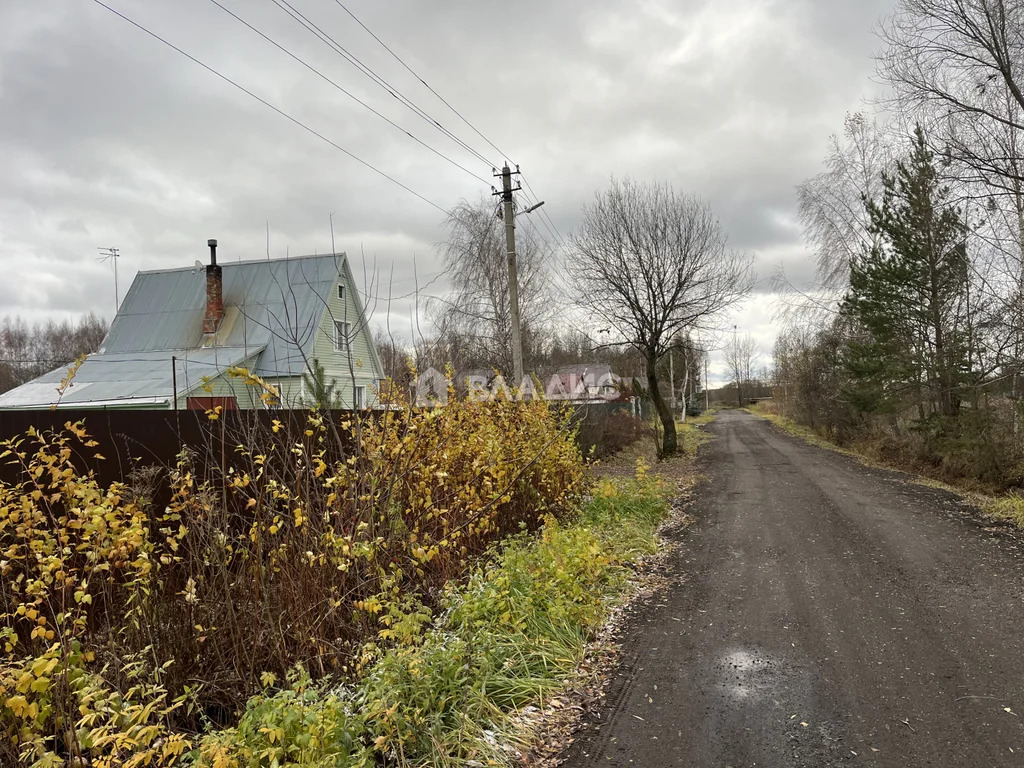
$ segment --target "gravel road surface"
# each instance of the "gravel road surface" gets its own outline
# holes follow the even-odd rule
[[[904,475],[865,467],[851,458],[803,443],[744,412],[724,412],[709,429],[715,438],[702,449],[701,467],[707,478],[698,488],[692,512],[698,521],[687,529],[671,565],[674,586],[638,613],[623,636],[623,659],[602,709],[591,713],[567,756],[566,766],[732,766],[1024,766],[1024,547],[1017,531],[985,521],[946,492],[912,484]]]

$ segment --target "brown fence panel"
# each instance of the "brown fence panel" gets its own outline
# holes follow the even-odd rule
[[[99,481],[105,484],[127,478],[133,469],[150,466],[171,467],[182,449],[187,447],[193,451],[200,470],[217,466],[223,462],[229,465],[238,445],[253,435],[266,434],[275,420],[281,421],[283,437],[301,435],[310,412],[297,410],[259,411],[225,411],[213,422],[201,411],[95,410],[78,410],[62,409],[55,411],[0,411],[0,440],[12,439],[25,434],[30,427],[42,432],[62,430],[67,422],[83,422],[88,433],[99,445],[76,458],[80,469],[94,471]],[[11,482],[20,480],[18,468],[6,463],[0,463],[0,480]],[[346,411],[331,411],[331,420],[336,424],[352,412]],[[333,446],[339,453],[348,447],[342,441]]]

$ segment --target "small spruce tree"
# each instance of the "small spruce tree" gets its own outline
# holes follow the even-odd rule
[[[315,408],[333,408],[340,407],[341,396],[336,390],[337,381],[333,379],[328,382],[323,366],[317,358],[313,358],[310,362],[308,371],[302,375],[305,389],[312,401],[311,405]]]
[[[858,412],[896,414],[915,406],[920,421],[936,415],[944,420],[957,416],[966,375],[969,370],[969,320],[966,309],[969,292],[969,266],[966,248],[966,227],[960,211],[950,202],[950,190],[941,184],[922,128],[917,126],[908,159],[898,163],[894,174],[884,176],[881,202],[866,201],[872,233],[878,235],[877,244],[852,260],[849,287],[842,309],[859,331],[846,350],[845,361],[851,381],[845,393]]]

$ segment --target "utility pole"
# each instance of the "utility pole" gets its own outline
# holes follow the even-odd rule
[[[521,188],[512,186],[512,172],[506,162],[501,172],[502,188],[501,194],[503,205],[503,212],[506,240],[510,306],[513,363],[515,387],[521,387],[524,375],[521,337],[515,233],[515,215],[513,193]],[[515,174],[519,174],[518,165]]]
[[[119,302],[118,269],[117,262],[119,255],[119,249],[112,247],[100,248],[96,249],[101,253],[101,257],[97,260],[103,263],[107,261],[111,261],[113,266],[114,275],[115,297],[115,316],[119,308]]]

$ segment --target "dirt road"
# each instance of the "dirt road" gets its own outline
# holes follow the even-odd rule
[[[692,511],[696,518],[671,566],[677,583],[636,619],[624,638],[624,662],[611,686],[604,710],[590,714],[565,763],[569,766],[733,766],[1023,766],[1024,762],[1024,553],[1019,535],[1003,527],[990,528],[945,492],[910,484],[902,475],[868,468],[846,457],[802,443],[747,413],[726,412],[709,428],[716,438],[704,448],[703,469],[708,475]]]

